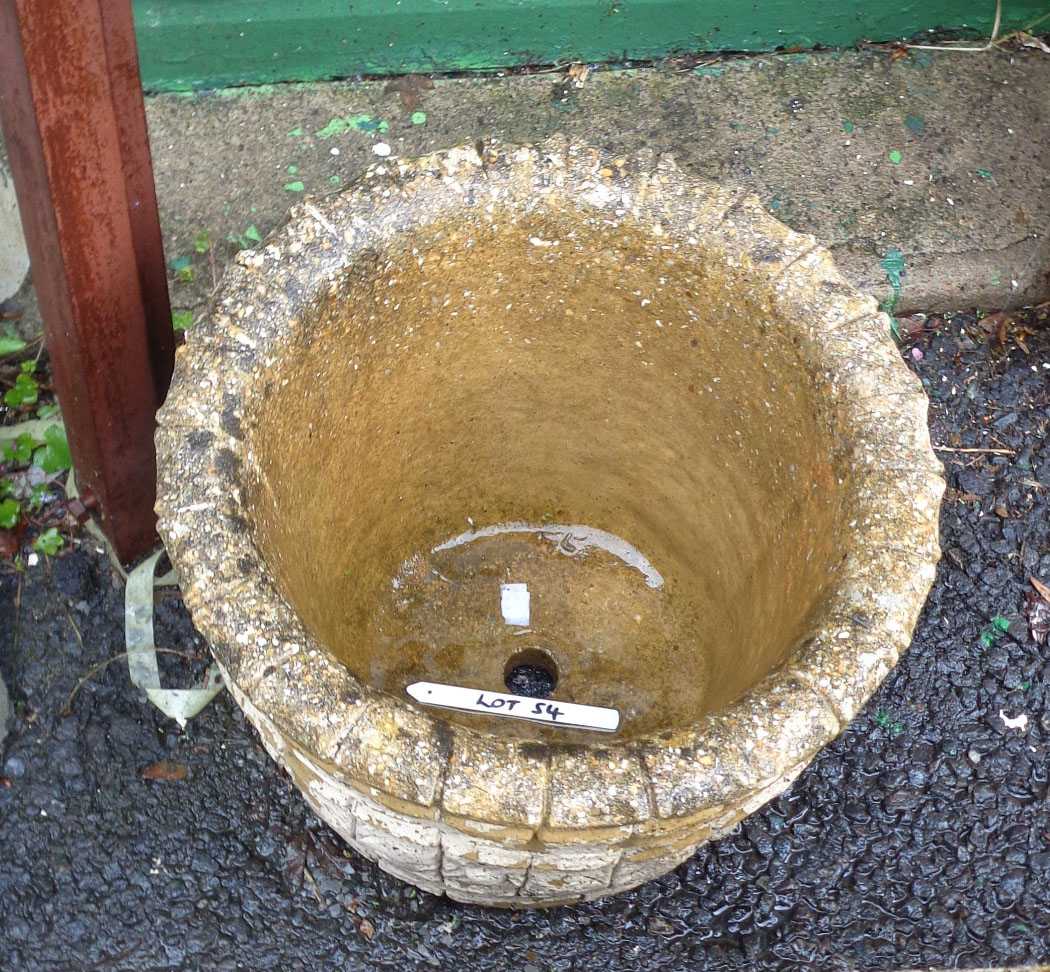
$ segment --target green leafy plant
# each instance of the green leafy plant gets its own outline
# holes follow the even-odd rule
[[[4,394],[4,401],[10,408],[16,408],[25,404],[34,404],[38,401],[39,385],[37,381],[33,376],[36,368],[36,361],[27,361],[22,363],[21,370],[16,379],[14,385]]]
[[[194,274],[188,257],[183,256],[172,259],[170,263],[170,267],[177,275],[179,282],[191,282],[194,278]]]
[[[243,233],[235,232],[230,232],[227,238],[230,243],[235,245],[242,249],[248,248],[253,243],[261,243],[261,235],[255,224],[250,224]]]
[[[50,475],[71,469],[71,457],[64,427],[56,424],[48,427],[44,433],[44,443],[33,452],[33,464],[40,467],[44,473]]]
[[[15,439],[4,444],[2,449],[3,457],[8,463],[27,463],[31,460],[34,449],[38,444],[29,433],[22,433]]]
[[[39,552],[49,555],[54,555],[63,546],[65,542],[63,538],[59,533],[56,527],[50,527],[39,535],[33,545],[33,550]]]
[[[17,525],[21,517],[21,505],[15,500],[8,498],[0,503],[0,528],[11,529]]]
[[[172,310],[172,322],[174,331],[185,331],[192,327],[194,320],[194,316],[192,311],[176,311]]]
[[[32,488],[31,495],[27,503],[27,507],[31,512],[35,512],[41,509],[44,503],[47,493],[47,484],[41,483],[36,485]]]
[[[0,357],[4,357],[10,355],[18,353],[24,350],[27,343],[16,336],[9,330],[6,335],[0,338]]]
[[[195,234],[194,241],[194,248],[197,253],[202,254],[207,253],[211,248],[211,231],[210,227],[204,227]]]

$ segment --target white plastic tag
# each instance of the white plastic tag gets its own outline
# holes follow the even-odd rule
[[[578,728],[613,733],[619,726],[620,716],[616,709],[571,703],[552,699],[540,699],[430,682],[415,682],[405,689],[411,697],[422,704],[490,715],[514,718],[570,728]]]

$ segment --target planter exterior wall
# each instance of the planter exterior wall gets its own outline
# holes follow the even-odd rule
[[[291,223],[255,250],[242,252],[222,283],[209,316],[188,335],[158,429],[158,523],[195,622],[211,643],[228,685],[273,757],[286,767],[312,807],[357,850],[407,882],[460,900],[509,906],[551,905],[623,891],[670,869],[787,788],[819,750],[841,732],[905,652],[939,558],[936,520],[944,482],[929,443],[924,392],[897,355],[887,317],[843,282],[824,249],[769,217],[751,197],[687,178],[666,158],[611,159],[580,145],[555,142],[536,147],[466,146],[413,161],[385,161],[345,193],[296,207]],[[320,295],[336,294],[342,274],[357,256],[401,235],[463,213],[484,222],[493,205],[512,211],[546,206],[610,225],[627,220],[679,251],[725,269],[725,296],[746,292],[773,320],[790,329],[804,367],[823,403],[821,421],[848,468],[848,537],[818,619],[785,660],[728,705],[681,726],[646,735],[539,743],[481,731],[361,683],[310,631],[285,600],[278,575],[262,554],[246,498],[259,484],[256,417],[284,354],[305,342],[308,312]]]

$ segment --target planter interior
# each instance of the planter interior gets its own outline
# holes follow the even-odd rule
[[[249,442],[262,474],[246,505],[281,591],[306,625],[362,682],[399,698],[420,679],[504,692],[506,667],[520,656],[555,677],[554,698],[618,709],[622,737],[681,727],[733,700],[781,662],[812,624],[848,541],[846,467],[819,406],[819,393],[785,327],[769,322],[745,290],[726,298],[720,270],[662,249],[664,242],[628,225],[596,226],[548,209],[520,217],[495,211],[490,225],[436,224],[352,263],[334,295],[326,295],[303,316],[309,339],[275,365]],[[451,711],[441,717],[517,738],[566,738],[563,729]],[[531,596],[528,625],[508,625],[501,613],[501,583],[525,583]]]

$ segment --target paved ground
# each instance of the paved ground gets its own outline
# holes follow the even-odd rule
[[[961,316],[919,339],[920,360],[905,352],[930,389],[934,440],[946,449],[1005,448],[1006,454],[945,451],[951,487],[941,520],[946,555],[911,651],[871,704],[784,796],[664,879],[631,894],[586,906],[515,915],[465,907],[412,891],[351,855],[312,817],[225,695],[182,733],[135,697],[120,662],[87,682],[67,719],[60,714],[78,678],[122,649],[122,591],[91,545],[22,574],[0,573],[0,672],[10,687],[15,720],[0,759],[0,965],[6,971],[317,968],[525,970],[880,969],[949,964],[965,967],[1045,960],[1050,952],[1050,671],[1024,620],[1028,575],[1050,582],[1050,329],[1010,330],[1002,346],[971,317]],[[517,141],[560,131],[587,137],[612,150],[672,150],[689,171],[749,187],[782,219],[827,241],[854,282],[886,299],[893,291],[881,261],[892,248],[904,253],[900,308],[989,309],[1046,295],[1050,217],[1050,59],[1044,55],[924,55],[893,61],[884,53],[756,59],[707,67],[703,73],[602,72],[576,90],[552,75],[386,92],[383,83],[303,86],[192,98],[156,97],[148,104],[168,258],[190,269],[171,272],[175,308],[199,313],[212,278],[208,247],[194,237],[208,227],[217,273],[252,226],[264,236],[302,194],[335,190],[373,159],[377,141],[408,155],[486,134]],[[177,599],[157,606],[162,644],[199,653],[203,649]],[[139,771],[166,759],[188,771],[183,780],[143,779]],[[1024,730],[1008,728],[999,713],[1028,716]]]
[[[847,276],[861,289],[889,299],[894,293],[882,263],[887,253],[899,248],[908,267],[900,277],[899,309],[994,310],[1050,298],[1050,56],[1031,49],[1019,52],[977,54],[916,52],[896,60],[883,51],[741,58],[693,69],[597,70],[578,88],[560,74],[481,80],[436,81],[431,89],[408,80],[245,88],[198,96],[156,95],[147,104],[167,258],[189,259],[192,283],[171,272],[173,304],[180,310],[200,312],[212,280],[208,254],[195,251],[195,236],[208,227],[218,273],[253,226],[264,237],[302,196],[334,192],[375,159],[374,146],[385,141],[396,154],[413,155],[486,136],[518,142],[566,132],[618,153],[643,148],[672,153],[690,173],[750,188],[778,218],[830,245]]]

